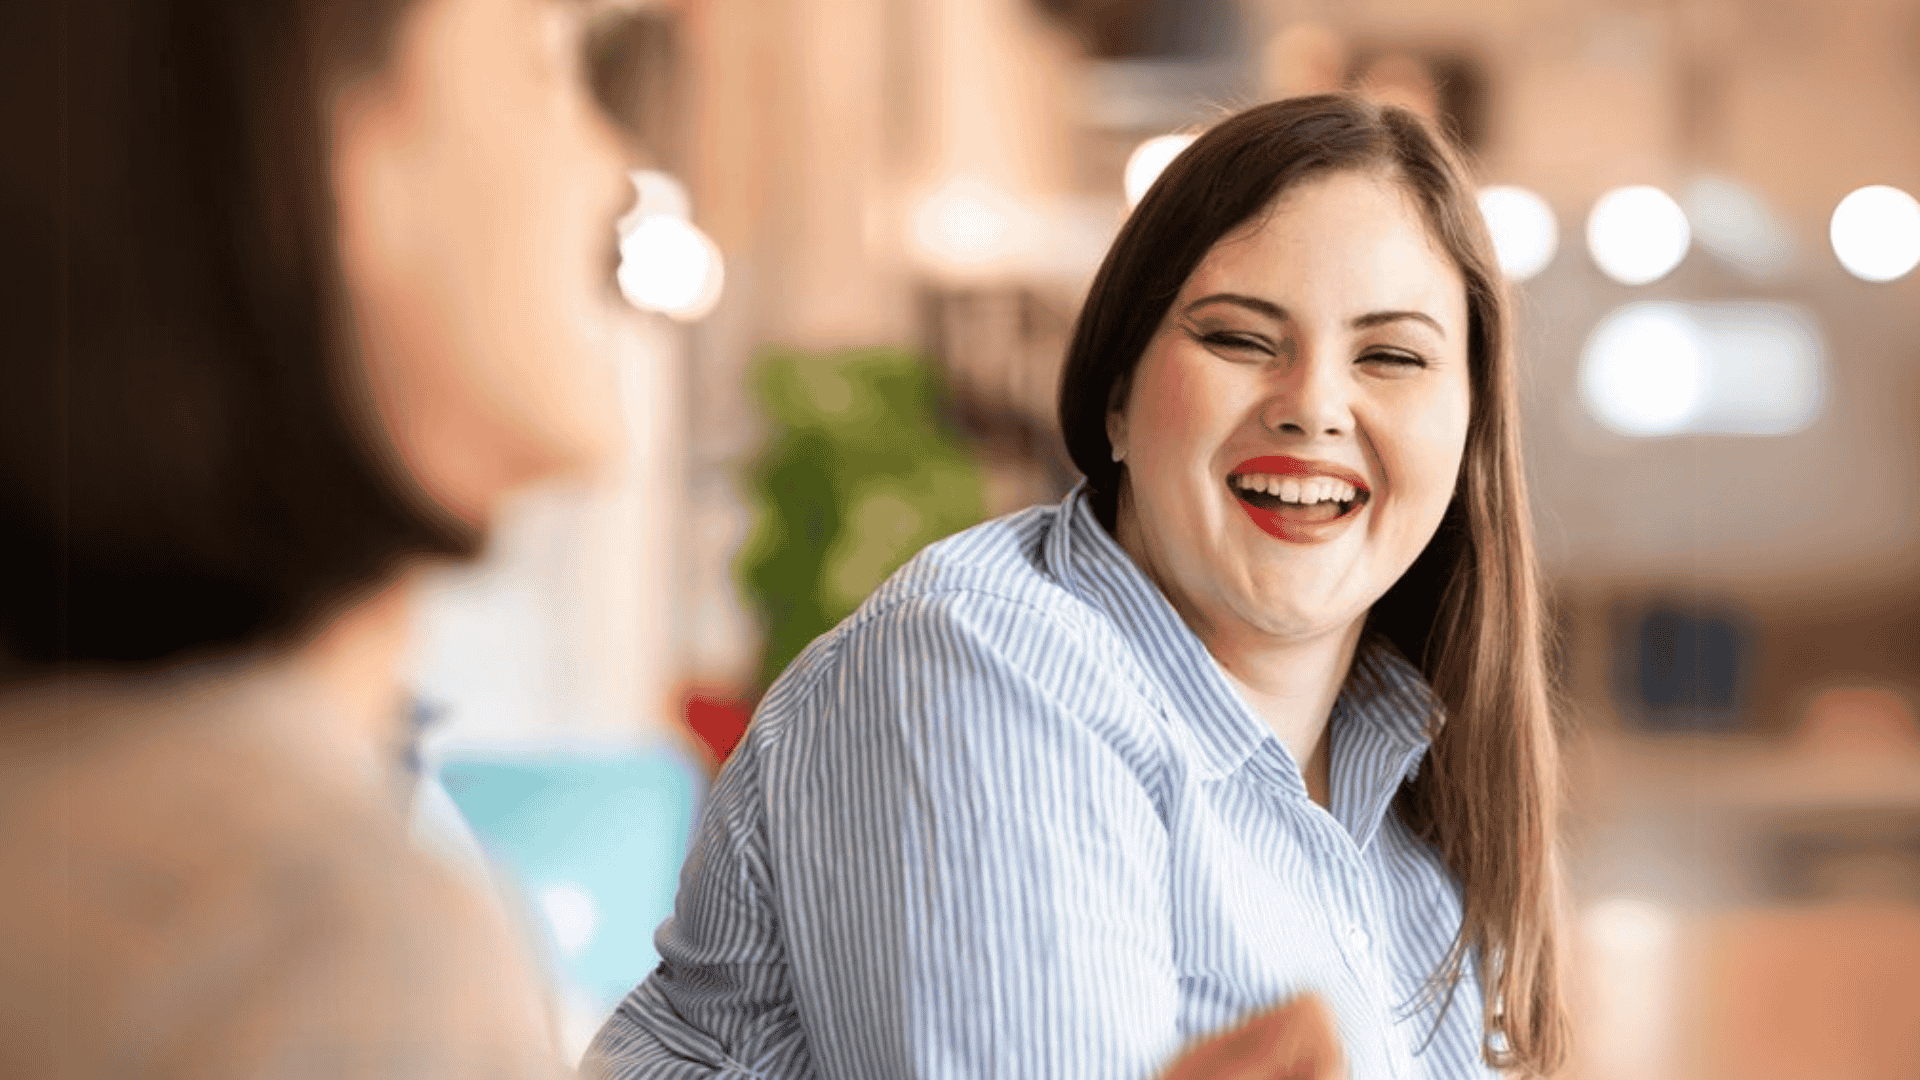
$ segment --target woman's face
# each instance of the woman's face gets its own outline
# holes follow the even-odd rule
[[[416,0],[401,20],[384,69],[340,91],[332,105],[332,158],[343,274],[366,373],[383,425],[416,480],[443,505],[471,519],[486,518],[502,493],[528,479],[591,463],[616,445],[621,433],[614,374],[606,343],[612,300],[608,283],[615,217],[630,196],[619,142],[597,109],[581,74],[580,5],[543,0]]]
[[[1191,274],[1143,353],[1122,408],[1109,415],[1109,435],[1126,462],[1118,538],[1212,648],[1297,641],[1350,631],[1430,541],[1453,495],[1469,421],[1468,322],[1463,280],[1400,185],[1369,173],[1338,173],[1300,185],[1215,245]]]

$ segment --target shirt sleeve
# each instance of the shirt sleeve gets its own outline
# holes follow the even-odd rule
[[[953,591],[918,598],[877,617],[852,636],[779,774],[768,774],[770,836],[802,1018],[824,1075],[855,1077],[1142,1076],[1162,1067],[1178,1044],[1178,986],[1169,916],[1167,831],[1149,779],[1155,754],[1140,742],[1142,703],[1090,649],[1086,634],[1052,614],[985,592]]]
[[[1076,635],[1042,612],[990,594],[957,591],[909,600],[841,633],[834,653],[806,671],[804,688],[776,685],[740,754],[721,779],[684,875],[675,913],[658,934],[663,966],[627,1000],[596,1042],[594,1062],[612,1076],[917,1077],[1145,1077],[1165,1065],[1179,1045],[1179,995],[1169,916],[1166,828],[1149,779],[1152,756],[1116,717],[1140,714],[1141,704]]]
[[[662,924],[654,940],[662,959],[657,969],[621,1002],[594,1040],[583,1061],[583,1076],[611,1080],[647,1078],[802,1078],[815,1076],[792,996],[780,924],[766,867],[767,844],[758,745],[749,737],[731,757],[714,786],[681,876],[674,913]]]

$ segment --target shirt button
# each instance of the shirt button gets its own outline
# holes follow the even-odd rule
[[[1349,929],[1349,941],[1356,950],[1364,951],[1368,949],[1370,942],[1369,936],[1363,928],[1356,924]]]

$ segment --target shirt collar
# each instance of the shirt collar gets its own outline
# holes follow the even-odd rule
[[[1084,480],[1059,505],[1055,526],[1048,535],[1046,557],[1049,570],[1068,588],[1113,621],[1153,677],[1165,690],[1185,722],[1175,727],[1189,737],[1211,780],[1236,772],[1272,735],[1271,729],[1245,705],[1210,655],[1160,591],[1093,514],[1090,495]]]
[[[1363,852],[1372,841],[1399,786],[1414,776],[1443,714],[1442,705],[1421,674],[1388,643],[1379,641],[1362,644],[1330,720],[1332,747],[1330,813],[1345,826]]]
[[[1278,739],[1227,680],[1225,673],[1160,591],[1097,519],[1084,481],[1059,504],[1043,557],[1050,572],[1066,587],[1112,620],[1180,712],[1180,726],[1213,780],[1226,777],[1242,767],[1270,743],[1285,756]],[[1363,847],[1377,829],[1379,818],[1400,784],[1417,767],[1440,715],[1440,704],[1417,670],[1387,644],[1364,645],[1332,712],[1334,782],[1330,808]],[[1275,780],[1304,797],[1304,783],[1297,768],[1273,770]]]

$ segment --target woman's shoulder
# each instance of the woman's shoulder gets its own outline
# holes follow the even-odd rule
[[[0,988],[0,1059],[14,1054],[76,1075],[151,1068],[156,1076],[280,1075],[255,1055],[323,1054],[340,1063],[336,1076],[380,1076],[408,1061],[490,1069],[503,1057],[538,1074],[551,1050],[533,976],[488,908],[407,842],[398,813],[357,782],[330,775],[247,715],[180,715],[115,707],[70,717],[57,741],[35,735],[30,726],[48,717],[9,716],[24,726],[0,744],[0,821],[35,828],[0,826],[0,870],[10,883],[0,926],[0,968],[69,980],[66,997],[18,998]],[[143,1019],[162,1007],[174,1018],[163,1032],[142,1032]],[[43,982],[27,973],[13,989],[23,990]]]
[[[1046,550],[1049,537],[1060,524],[1060,507],[1044,503],[978,524],[927,546],[881,584],[848,621],[852,625],[923,597],[960,592],[973,592],[1044,610],[1072,603],[1072,598],[1047,563]]]
[[[1145,771],[1160,754],[1164,719],[1137,658],[1117,626],[1073,590],[1048,564],[1046,545],[1059,508],[1042,506],[979,525],[926,548],[878,589],[851,617],[812,644],[768,690],[748,736],[757,758],[809,753],[825,745],[856,751],[881,739],[945,740],[957,737],[1013,755],[1055,740],[1088,740],[1111,747]]]
[[[1047,564],[1046,549],[1049,533],[1057,526],[1058,506],[1040,505],[982,523],[927,546],[881,584],[848,618],[812,643],[769,690],[768,702],[819,692],[821,682],[846,675],[846,669],[883,656],[895,664],[920,669],[967,652],[1018,666],[1042,650],[1077,652],[1093,646],[1108,629]]]

